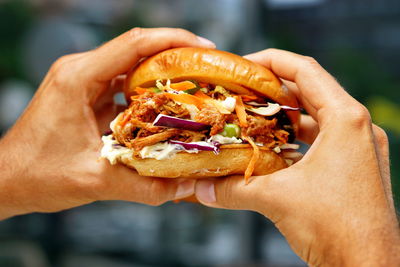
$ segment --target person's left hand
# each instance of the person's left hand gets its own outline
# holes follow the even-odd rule
[[[14,215],[35,212],[53,212],[85,204],[98,200],[125,200],[155,205],[159,205],[167,201],[193,195],[194,181],[174,180],[141,177],[135,172],[121,165],[112,166],[105,160],[99,160],[101,145],[101,129],[110,122],[116,114],[116,108],[113,102],[113,95],[121,88],[120,83],[115,77],[125,73],[141,59],[168,48],[185,46],[208,47],[215,48],[214,44],[185,30],[164,28],[156,29],[145,29],[135,28],[96,49],[82,53],[64,56],[55,62],[44,79],[32,101],[15,125],[0,142],[0,163],[2,176],[0,180],[0,218],[6,218]]]

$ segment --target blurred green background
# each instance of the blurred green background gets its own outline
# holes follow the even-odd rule
[[[2,134],[10,127],[29,101],[52,62],[61,55],[91,49],[133,27],[153,27],[164,26],[185,28],[216,42],[219,49],[230,51],[242,55],[270,47],[285,49],[314,57],[333,74],[349,93],[368,107],[375,123],[385,129],[390,139],[392,181],[397,208],[400,203],[400,69],[400,2],[396,0],[237,0],[120,0],[116,1],[102,0],[0,0],[0,130]],[[0,266],[175,266],[304,266],[272,224],[260,215],[248,212],[214,210],[188,203],[168,204],[155,208],[131,203],[115,202],[102,202],[55,214],[30,214],[0,222]]]

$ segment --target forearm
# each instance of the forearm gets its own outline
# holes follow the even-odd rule
[[[18,153],[15,144],[14,148],[10,143],[7,135],[0,140],[0,164],[1,168],[0,187],[0,220],[2,220],[16,215],[25,213],[22,204],[22,200],[23,196],[18,196],[18,187],[22,187],[24,185],[19,184],[24,174],[23,162],[21,157],[18,157]]]

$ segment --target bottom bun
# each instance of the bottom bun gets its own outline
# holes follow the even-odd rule
[[[201,178],[223,176],[235,174],[244,174],[253,153],[253,149],[249,148],[222,148],[219,154],[217,155],[210,151],[203,151],[196,153],[189,153],[183,152],[177,153],[173,156],[167,159],[160,160],[152,159],[144,159],[132,157],[124,157],[120,158],[121,162],[131,168],[136,169],[139,175],[146,176],[169,178]],[[285,160],[272,150],[260,150],[260,155],[254,170],[253,175],[265,175],[287,167]]]

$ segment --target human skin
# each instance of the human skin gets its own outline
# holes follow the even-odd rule
[[[312,59],[291,53],[275,50],[267,50],[247,57],[252,60],[265,65],[286,81],[287,86],[296,93],[299,100],[311,116],[303,116],[299,138],[313,145],[303,159],[287,169],[262,177],[253,177],[250,185],[244,185],[242,176],[213,180],[199,180],[196,185],[196,197],[204,204],[211,207],[252,210],[263,214],[273,221],[299,255],[311,265],[346,266],[397,266],[399,262],[399,242],[398,227],[391,193],[387,137],[382,129],[372,124],[367,110],[344,91],[337,82]],[[53,212],[78,206],[99,200],[124,200],[155,205],[193,195],[195,180],[173,180],[144,177],[121,165],[111,165],[105,160],[98,160],[102,144],[99,137],[117,113],[112,96],[120,89],[123,78],[113,78],[125,73],[142,58],[171,47],[190,46],[215,47],[212,43],[183,30],[175,29],[140,29],[136,28],[92,51],[63,57],[52,66],[29,106],[14,126],[0,142],[0,218],[4,219],[16,215],[34,212]]]
[[[388,142],[385,132],[371,122],[370,114],[366,108],[354,99],[312,58],[276,49],[269,49],[246,56],[246,58],[264,65],[284,80],[289,89],[295,92],[301,104],[310,115],[303,115],[298,138],[312,145],[302,159],[288,168],[269,175],[254,177],[248,185],[244,185],[243,176],[234,176],[223,179],[199,180],[196,184],[196,195],[200,202],[210,207],[256,211],[270,219],[286,238],[293,249],[302,259],[312,266],[400,266],[400,251],[399,230],[392,196],[390,178]]]
[[[123,200],[155,205],[159,205],[167,201],[193,195],[195,180],[173,180],[142,177],[135,172],[121,165],[110,165],[107,160],[99,159],[101,146],[101,133],[108,129],[108,124],[116,115],[117,110],[113,100],[113,95],[122,88],[120,79],[112,79],[125,73],[141,59],[169,48],[187,46],[216,48],[212,42],[182,29],[170,29],[166,28],[152,29],[135,28],[95,49],[87,52],[65,56],[56,61],[50,69],[25,112],[0,142],[0,220],[16,215],[34,212],[54,212],[78,206],[99,200]]]

